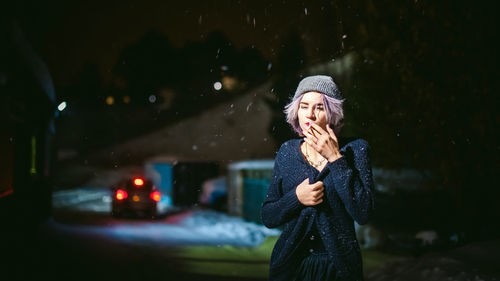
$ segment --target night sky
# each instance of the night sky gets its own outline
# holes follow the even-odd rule
[[[237,48],[256,47],[270,61],[274,60],[285,37],[293,30],[297,30],[306,44],[306,51],[309,62],[313,63],[325,58],[334,57],[339,50],[332,50],[331,37],[340,38],[344,35],[335,30],[334,2],[326,1],[266,1],[262,0],[256,1],[62,1],[52,0],[41,3],[34,1],[23,1],[15,7],[20,23],[29,39],[48,64],[56,86],[70,83],[86,63],[96,64],[105,82],[110,78],[109,73],[116,62],[121,51],[127,46],[135,42],[151,29],[163,32],[175,47],[181,47],[188,41],[202,41],[210,32],[222,31]]]

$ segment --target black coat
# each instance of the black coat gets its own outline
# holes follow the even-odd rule
[[[270,265],[270,281],[290,280],[303,258],[307,255],[304,241],[315,222],[329,256],[335,267],[337,280],[363,280],[361,253],[355,234],[353,218],[359,224],[366,224],[374,209],[374,187],[369,154],[369,145],[364,139],[357,139],[350,141],[339,141],[340,151],[342,157],[333,162],[328,163],[321,172],[317,170],[306,162],[300,150],[301,139],[293,139],[284,143],[279,150],[275,160],[273,175],[266,198],[262,206],[262,222],[269,228],[283,226],[283,231],[273,250]],[[309,178],[311,183],[322,180],[325,187],[324,199],[321,204],[314,206],[305,206],[300,203],[295,192],[296,188],[305,178]]]

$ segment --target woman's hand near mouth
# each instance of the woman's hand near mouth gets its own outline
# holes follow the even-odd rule
[[[342,157],[339,151],[339,147],[338,140],[333,130],[327,125],[326,131],[316,124],[311,122],[306,122],[306,127],[308,123],[310,124],[309,129],[303,131],[305,142],[315,149],[319,154],[325,158],[330,162],[332,162]]]

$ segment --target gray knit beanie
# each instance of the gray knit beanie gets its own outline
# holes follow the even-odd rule
[[[299,84],[294,95],[293,100],[297,99],[301,95],[307,92],[313,91],[321,93],[336,99],[342,99],[339,89],[330,76],[322,75],[317,75],[313,76],[309,76],[302,79]]]

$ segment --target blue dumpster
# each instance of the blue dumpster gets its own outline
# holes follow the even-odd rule
[[[229,166],[228,183],[228,210],[229,214],[243,217],[246,220],[262,224],[260,216],[260,211],[262,203],[266,196],[273,169],[274,160],[252,160],[234,163]]]

